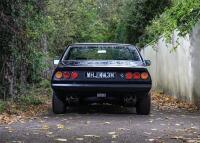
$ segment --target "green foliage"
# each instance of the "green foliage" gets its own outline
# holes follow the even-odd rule
[[[153,20],[150,25],[146,27],[146,30],[144,35],[140,42],[140,45],[143,46],[146,44],[155,42],[160,38],[158,37],[163,36],[168,40],[170,40],[171,36],[171,33],[176,29],[178,30],[180,35],[183,36],[190,32],[195,24],[197,23],[200,18],[200,4],[199,0],[173,0],[172,6],[165,10],[165,12],[158,17]]]
[[[2,111],[5,111],[6,107],[6,103],[4,101],[0,100],[0,114],[4,112]]]
[[[15,96],[17,97],[13,98],[13,102],[18,105],[19,105],[19,106],[22,110],[26,110],[27,106],[35,106],[40,105],[45,103],[52,93],[50,85],[50,81],[48,80],[43,79],[39,84],[36,84],[38,85],[34,87],[30,87],[26,90],[19,96]]]
[[[0,17],[1,24],[0,27],[1,34],[1,41],[4,41],[3,45],[1,45],[0,52],[0,65],[2,68],[0,71],[0,90],[1,88],[0,96],[4,95],[9,96],[13,96],[14,94],[21,93],[25,89],[27,85],[34,83],[39,83],[42,79],[43,73],[49,66],[47,62],[48,56],[47,45],[48,47],[47,35],[53,31],[53,24],[50,17],[45,14],[46,1],[40,0],[29,0],[25,1],[21,0],[11,1],[13,0],[8,0],[3,2],[1,6],[3,6],[2,13]]]
[[[119,20],[119,14],[120,16],[119,10],[122,6],[123,0],[116,0],[114,4],[112,0],[82,0],[84,1],[76,0],[70,0],[66,1],[60,0],[49,0],[48,5],[48,16],[51,17],[54,26],[52,34],[49,35],[49,40],[50,52],[59,55],[63,52],[63,47],[72,43],[81,42],[113,42],[115,35],[115,30]]]
[[[50,80],[44,79],[39,83],[38,87],[39,85],[39,88],[44,89],[42,90],[46,89],[50,89],[51,87],[50,83],[52,82],[48,81]]]
[[[123,9],[124,9],[122,13],[121,21],[118,25],[116,32],[116,40],[120,42],[137,44],[138,43],[140,38],[142,37],[145,32],[145,28],[150,22],[153,18],[163,12],[167,6],[168,7],[170,4],[170,0],[128,0],[130,1],[126,1],[125,5]]]
[[[36,105],[34,106],[42,104],[44,101],[43,101],[37,96],[32,95],[28,95],[26,96],[19,96],[15,101],[16,103],[21,105],[22,106],[23,106]]]
[[[48,95],[49,93],[50,92],[46,93],[50,87],[47,87],[46,89],[43,87],[38,88],[34,87],[32,88],[31,88],[23,92],[25,93],[21,94],[21,96],[16,96],[13,100],[15,103],[19,105],[23,108],[29,106],[33,106],[31,105],[35,106],[40,105],[44,103],[45,103],[45,101],[43,97]]]

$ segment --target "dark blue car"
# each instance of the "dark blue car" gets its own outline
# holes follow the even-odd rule
[[[53,91],[53,98],[52,102],[53,108],[53,112],[57,114],[62,114],[66,112],[66,107],[74,104],[74,102],[80,104],[105,103],[116,104],[121,106],[130,107],[136,107],[137,114],[146,115],[150,114],[151,99],[149,94],[152,84],[151,77],[147,69],[151,62],[143,59],[139,52],[137,48],[131,45],[127,44],[99,43],[84,43],[82,44],[75,44],[67,47],[64,53],[58,63],[57,67],[54,72],[52,78],[51,84]]]

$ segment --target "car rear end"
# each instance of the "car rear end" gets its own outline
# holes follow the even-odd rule
[[[136,105],[139,100],[149,96],[148,94],[151,88],[151,77],[141,56],[136,48],[130,45],[89,45],[74,45],[69,47],[61,59],[58,66],[54,72],[52,79],[52,87],[56,96],[67,105],[70,105],[73,101],[77,101],[79,103],[108,103],[122,105],[127,106],[131,105],[132,106]]]

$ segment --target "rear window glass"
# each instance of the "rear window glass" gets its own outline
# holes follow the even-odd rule
[[[71,47],[69,50],[68,54],[65,55],[64,60],[129,60],[140,61],[140,57],[136,49],[137,48],[131,47]]]

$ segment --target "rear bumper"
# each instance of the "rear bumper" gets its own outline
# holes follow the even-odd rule
[[[115,92],[132,93],[136,93],[134,92],[141,93],[148,93],[151,89],[151,84],[52,84],[52,87],[54,91],[72,92],[112,92],[117,93]]]

